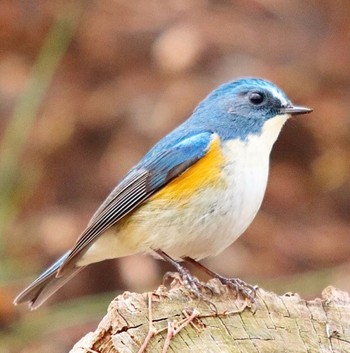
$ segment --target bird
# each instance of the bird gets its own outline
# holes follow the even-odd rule
[[[178,272],[182,280],[195,295],[203,297],[201,284],[182,263],[185,262],[195,265],[220,281],[253,300],[255,288],[237,278],[226,278],[205,267],[199,261],[210,256],[216,256],[234,242],[249,226],[260,208],[267,185],[271,149],[285,123],[291,116],[310,113],[313,109],[294,105],[282,90],[270,81],[260,78],[244,77],[223,84],[214,90],[197,106],[186,120],[154,145],[114,188],[96,211],[72,248],[63,255],[15,298],[14,304],[27,303],[30,309],[36,309],[68,281],[87,265],[108,259],[117,258],[139,253],[151,254],[172,264]]]

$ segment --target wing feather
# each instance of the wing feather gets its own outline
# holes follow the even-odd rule
[[[146,201],[150,196],[163,187],[171,180],[177,177],[197,161],[205,155],[214,135],[210,132],[204,132],[189,137],[170,148],[166,149],[159,153],[153,153],[146,155],[146,158],[139,163],[111,193],[97,211],[89,222],[88,226],[77,241],[74,247],[67,256],[59,269],[58,274],[60,276],[83,255],[90,245],[104,232],[142,203]]]

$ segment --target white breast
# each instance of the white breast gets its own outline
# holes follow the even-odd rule
[[[198,259],[218,254],[230,245],[243,233],[253,220],[261,205],[265,192],[268,178],[270,153],[273,145],[282,127],[290,115],[281,115],[266,122],[261,134],[250,136],[246,142],[237,139],[223,143],[223,151],[227,163],[223,170],[223,176],[227,183],[225,190],[219,191],[217,189],[207,190],[197,200],[193,200],[192,206],[197,216],[189,217],[189,221],[182,230],[185,236],[179,235],[179,245],[169,244],[168,251],[178,258],[188,256]]]
[[[269,168],[269,158],[272,147],[284,123],[290,117],[287,115],[281,115],[266,122],[262,131],[261,135],[251,135],[247,141],[235,140],[227,142],[224,146],[224,150],[227,160],[231,161],[224,170],[227,179],[231,184],[226,193],[225,202],[230,210],[230,216],[227,220],[230,230],[227,232],[230,243],[226,242],[223,238],[222,243],[227,246],[243,233],[253,220],[261,205],[265,192],[267,183]]]

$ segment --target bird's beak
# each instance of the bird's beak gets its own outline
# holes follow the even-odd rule
[[[280,108],[280,114],[286,114],[295,115],[311,113],[314,110],[306,107],[287,105],[287,106]]]

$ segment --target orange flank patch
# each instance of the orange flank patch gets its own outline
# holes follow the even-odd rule
[[[223,187],[223,180],[221,177],[221,171],[224,161],[224,157],[221,152],[220,147],[220,141],[219,137],[215,137],[211,143],[205,156],[203,157],[179,176],[174,179],[152,197],[151,197],[149,201],[155,200],[160,201],[160,200],[177,201],[190,198],[193,194],[203,188],[210,187]]]

